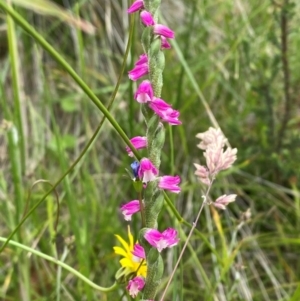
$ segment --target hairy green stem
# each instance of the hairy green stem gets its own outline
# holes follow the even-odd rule
[[[149,77],[153,91],[154,97],[160,98],[163,84],[163,72],[165,65],[165,59],[163,51],[161,49],[161,41],[154,36],[152,27],[145,27],[141,40],[144,50],[148,57]],[[142,300],[154,300],[155,296],[163,274],[164,266],[162,258],[157,249],[150,246],[145,240],[141,238],[141,243],[145,249],[147,265],[147,274],[143,291]],[[147,143],[148,157],[158,170],[159,169],[161,160],[161,153],[165,140],[165,129],[158,116],[149,112],[147,105],[144,105],[143,112],[147,127]],[[145,222],[146,228],[157,228],[157,218],[163,206],[164,200],[164,196],[157,186],[159,181],[153,181],[149,183],[144,191],[145,217]],[[157,22],[158,11],[160,0],[144,0],[145,10],[150,12]],[[141,236],[143,236],[145,229],[142,229]]]

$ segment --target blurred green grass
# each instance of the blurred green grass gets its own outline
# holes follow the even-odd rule
[[[281,57],[282,53],[282,6],[286,2],[226,0],[216,2],[191,0],[187,1],[162,1],[162,16],[176,33],[175,45],[166,53],[166,65],[162,98],[171,103],[181,112],[182,126],[166,130],[174,139],[174,165],[171,159],[173,154],[167,137],[162,158],[161,173],[168,174],[173,172],[182,176],[183,192],[177,197],[170,197],[185,220],[192,223],[201,202],[201,188],[194,176],[193,162],[203,161],[202,153],[196,147],[195,135],[207,129],[216,119],[232,146],[238,148],[238,161],[232,170],[217,179],[212,194],[213,198],[230,191],[239,194],[236,204],[231,204],[225,213],[206,208],[198,228],[201,234],[194,235],[166,300],[300,300],[299,292],[294,293],[299,283],[299,234],[300,228],[299,173],[300,168],[298,107],[299,84],[300,4],[296,1],[288,1],[288,52],[291,106],[288,121],[284,135],[279,135],[285,110],[284,74]],[[6,238],[20,220],[31,185],[40,178],[54,182],[64,173],[87,143],[103,117],[67,73],[26,33],[16,24],[9,24],[2,13],[0,38],[1,42],[0,131],[0,234]],[[58,188],[60,204],[57,247],[59,257],[101,286],[110,286],[114,281],[114,275],[119,267],[119,258],[113,254],[112,247],[117,243],[114,234],[126,237],[127,227],[118,210],[119,205],[137,197],[125,172],[131,162],[125,151],[124,144],[107,121],[85,159],[68,176]],[[50,16],[41,16],[29,10],[17,9],[38,31],[75,69],[104,104],[108,104],[119,74],[128,36],[127,1],[65,1],[57,4],[66,6],[96,27],[96,35],[89,35],[70,25]],[[131,300],[122,289],[107,295],[96,291],[63,269],[60,277],[58,267],[9,245],[0,256],[0,297],[4,300]],[[56,211],[55,198],[52,194],[25,223],[14,239],[54,257],[56,246],[52,243]],[[144,134],[145,129],[138,105],[133,100],[135,85],[130,83],[125,73],[111,112],[129,137]],[[185,239],[188,229],[177,222],[167,206],[159,218],[161,229],[172,225],[181,230],[181,241]],[[137,25],[127,70],[142,50],[140,44],[140,30]],[[166,265],[163,288],[180,248],[164,253]],[[40,200],[49,187],[40,183],[32,189],[31,206]],[[14,54],[7,53],[7,36],[16,41]],[[136,238],[140,225],[139,217],[134,217],[131,227]],[[10,56],[17,62],[16,75],[12,76],[13,65],[9,61]],[[252,218],[243,220],[243,214],[250,207]],[[17,135],[21,140],[24,135],[24,146],[16,140]]]

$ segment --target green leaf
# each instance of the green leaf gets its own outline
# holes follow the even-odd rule
[[[296,301],[300,300],[300,284],[299,284],[294,294],[291,298],[291,299],[288,300],[290,301]]]

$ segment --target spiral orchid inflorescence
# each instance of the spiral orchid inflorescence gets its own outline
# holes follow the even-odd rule
[[[163,84],[163,78],[162,74],[165,66],[164,50],[172,47],[167,39],[174,39],[174,32],[167,26],[157,23],[157,18],[160,1],[156,0],[137,0],[128,9],[128,14],[139,13],[141,22],[144,29],[142,35],[143,52],[135,63],[133,69],[128,72],[129,79],[136,82],[141,80],[133,97],[141,105],[146,125],[146,136],[136,136],[130,139],[133,146],[138,150],[146,148],[148,155],[140,160],[132,163],[133,181],[141,183],[139,190],[140,199],[131,201],[121,206],[121,211],[126,221],[130,221],[134,213],[141,213],[143,223],[140,232],[140,244],[136,243],[131,251],[133,258],[142,259],[147,265],[147,275],[131,275],[127,280],[127,288],[131,297],[136,297],[140,291],[144,301],[154,300],[158,286],[161,280],[163,272],[163,261],[160,254],[164,249],[175,246],[179,242],[177,231],[172,228],[158,230],[157,218],[162,208],[164,200],[163,190],[167,190],[176,194],[180,192],[180,176],[159,176],[161,152],[165,139],[164,123],[171,125],[180,125],[179,112],[171,107],[173,106],[161,98],[161,91]],[[132,151],[126,146],[127,155],[133,156]]]

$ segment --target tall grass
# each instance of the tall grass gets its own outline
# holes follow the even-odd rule
[[[118,210],[119,205],[135,197],[125,170],[132,163],[125,151],[125,143],[134,134],[144,134],[142,129],[132,129],[142,120],[132,96],[135,86],[129,83],[126,75],[137,55],[139,44],[139,29],[131,25],[126,13],[127,1],[93,1],[63,2],[73,14],[63,19],[64,12],[40,15],[38,10],[27,10],[18,6],[9,6],[10,15],[6,14],[6,1],[0,1],[2,22],[0,36],[4,51],[1,55],[0,110],[1,125],[0,138],[0,235],[3,243],[21,221],[29,193],[29,208],[32,212],[0,255],[0,297],[4,300],[130,300],[122,286],[110,293],[102,292],[85,281],[85,277],[99,286],[108,287],[114,283],[114,276],[119,267],[119,258],[114,255],[112,247],[117,244],[114,233],[126,237],[127,227]],[[182,192],[177,198],[171,196],[159,218],[162,228],[171,224],[178,229],[183,244],[201,202],[201,187],[194,176],[193,162],[201,162],[201,154],[196,147],[195,133],[204,131],[211,125],[221,127],[232,146],[238,148],[238,162],[232,170],[218,177],[211,198],[227,192],[238,193],[238,201],[222,213],[207,206],[177,272],[166,300],[300,300],[299,280],[300,268],[298,261],[300,240],[299,163],[298,103],[299,85],[300,6],[298,1],[201,1],[166,1],[162,2],[162,17],[176,32],[176,39],[166,54],[163,96],[181,111],[183,126],[169,129],[161,163],[166,173],[180,174],[183,180]],[[180,250],[180,246],[165,253],[166,268],[160,291],[164,288]],[[72,16],[79,16],[96,27],[94,35],[85,32],[80,24],[69,21]],[[133,218],[131,229],[137,239],[140,220]],[[55,232],[55,215],[59,213],[59,223]],[[21,23],[15,14],[19,14],[25,19]],[[125,55],[129,37],[129,53]],[[57,205],[55,192],[58,196],[60,211]],[[35,31],[28,31],[29,23]]]

